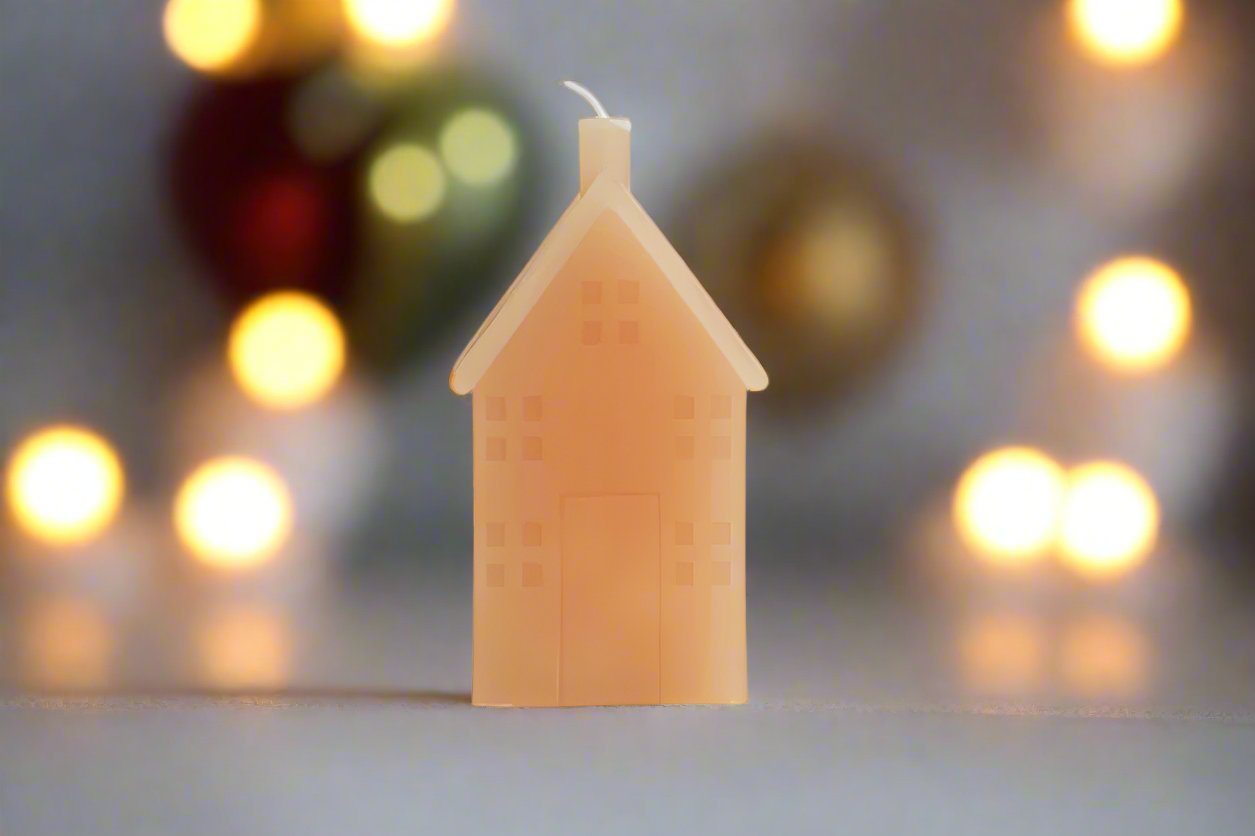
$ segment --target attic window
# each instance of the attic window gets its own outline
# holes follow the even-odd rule
[[[581,333],[581,342],[585,345],[595,345],[601,343],[601,323],[596,321],[587,321],[583,323]]]
[[[600,282],[596,281],[585,281],[581,283],[581,296],[582,302],[589,304],[595,304],[602,302],[602,286]]]
[[[634,280],[620,280],[618,283],[618,302],[626,304],[636,304],[639,300],[639,283]]]

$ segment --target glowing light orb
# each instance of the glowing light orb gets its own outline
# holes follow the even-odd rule
[[[1061,517],[1059,540],[1062,558],[1066,564],[1088,576],[1105,577],[1122,574],[1141,562],[1156,543],[1159,521],[1159,506],[1152,489],[1136,472],[1126,466],[1112,462],[1095,462],[1078,467],[1070,472]]]
[[[99,608],[89,601],[70,597],[57,597],[37,601],[24,615],[19,623],[24,672],[33,683],[43,687],[70,688],[98,688],[108,683],[115,645],[113,629]]]
[[[195,639],[199,671],[211,686],[227,689],[252,688],[276,688],[285,684],[290,667],[291,641],[287,624],[279,614],[256,605],[237,604],[211,611],[207,619],[197,627]]]
[[[1136,624],[1117,616],[1096,614],[1084,617],[1068,624],[1063,632],[1059,654],[1060,674],[1066,686],[1082,697],[1120,697],[1134,695],[1145,687],[1149,677],[1151,650],[1146,637]]]
[[[371,164],[369,172],[369,189],[371,197],[378,209],[388,218],[397,222],[413,222],[422,220],[434,214],[443,203],[447,188],[446,176],[439,160],[432,152],[418,145],[400,144],[387,149],[378,155]]]
[[[1040,686],[1043,679],[1047,654],[1047,644],[1044,630],[1039,622],[1022,614],[1010,612],[984,614],[961,625],[956,644],[959,669],[963,683],[971,691],[984,694],[1006,694],[1026,691]]]
[[[169,0],[165,9],[163,23],[165,39],[172,52],[190,67],[203,72],[216,72],[228,69],[253,45],[260,31],[262,19],[261,0]]]
[[[1163,365],[1179,353],[1191,330],[1192,308],[1188,291],[1178,274],[1166,265],[1148,258],[1131,257],[1116,260],[1098,269],[1082,286],[1076,305],[1076,326],[1081,340],[1099,359],[1120,370],[1134,372],[1146,371]]]
[[[507,176],[514,168],[517,154],[514,131],[504,118],[490,110],[476,108],[464,111],[452,117],[442,130],[439,143],[440,151],[445,163],[454,176],[472,185],[487,185],[498,181]]]
[[[1091,54],[1104,62],[1129,65],[1145,63],[1163,54],[1178,38],[1184,19],[1183,0],[1069,0],[1067,14],[1073,33]]]
[[[994,564],[1013,565],[1028,563],[1041,555],[1053,542],[1064,492],[1064,474],[1061,468],[1046,455],[1033,449],[1016,447],[997,450],[987,454],[973,463],[960,479],[954,497],[953,512],[957,528],[964,540],[977,552]]]
[[[124,473],[118,458],[110,446],[98,436],[84,429],[68,426],[56,426],[38,432],[24,440],[10,459],[7,476],[8,503],[18,524],[33,537],[55,544],[64,545],[82,542],[101,532],[115,516],[124,494]]]
[[[208,462],[192,473],[181,487],[176,498],[174,520],[177,533],[190,551],[206,564],[223,568],[248,568],[264,563],[287,538],[292,524],[291,500],[287,487],[276,473],[261,463],[241,457],[226,457]]]
[[[235,379],[246,393],[266,407],[292,409],[315,402],[332,388],[343,372],[346,352],[343,329],[334,313],[324,304],[312,296],[300,292],[282,291],[264,296],[245,309],[232,326],[228,343],[228,360]]]
[[[365,41],[392,48],[416,45],[432,40],[444,30],[452,16],[453,0],[345,0],[345,9],[350,26]]]

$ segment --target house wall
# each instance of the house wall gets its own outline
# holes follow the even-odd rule
[[[661,698],[663,702],[738,702],[746,697],[744,552],[745,388],[725,358],[619,218],[608,211],[596,223],[477,386],[473,394],[475,483],[474,700],[478,704],[559,705],[563,496],[642,493],[659,495],[661,544]]]

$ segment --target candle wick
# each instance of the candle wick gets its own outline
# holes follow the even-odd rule
[[[561,83],[567,88],[575,93],[585,99],[594,110],[597,116],[601,118],[608,118],[609,114],[594,94],[581,84],[571,80],[565,80]]]

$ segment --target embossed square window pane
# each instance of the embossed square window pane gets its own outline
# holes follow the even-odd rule
[[[530,461],[538,461],[542,459],[542,450],[543,446],[541,437],[537,436],[529,436],[522,439],[522,459]]]
[[[488,437],[486,455],[488,461],[504,461],[506,458],[506,439],[503,437]]]
[[[496,421],[506,420],[506,398],[498,396],[492,396],[487,398],[487,420]]]
[[[674,403],[674,417],[678,419],[692,419],[695,415],[695,398],[692,396],[682,395],[676,397]]]
[[[543,584],[543,568],[541,563],[525,562],[522,566],[522,583],[523,587],[541,587]]]
[[[598,281],[585,281],[581,283],[581,298],[584,303],[600,303],[602,299],[602,284]]]
[[[581,335],[581,342],[585,345],[595,345],[601,343],[601,323],[597,321],[587,321],[582,324]]]
[[[681,562],[676,564],[676,586],[692,587],[694,583],[694,564],[691,562]]]
[[[542,527],[540,523],[536,522],[528,522],[523,525],[522,537],[524,546],[533,547],[542,545]]]
[[[618,324],[618,330],[619,342],[622,344],[635,344],[639,343],[639,323],[636,321],[620,321]]]
[[[639,283],[634,280],[620,280],[618,283],[618,302],[628,304],[637,303],[639,299]]]
[[[542,418],[543,409],[541,396],[537,395],[535,396],[527,396],[523,398],[523,419],[529,421],[536,421]]]
[[[488,564],[487,569],[487,585],[490,587],[505,587],[505,564]]]
[[[488,523],[486,527],[486,541],[488,546],[493,547],[500,547],[505,545],[505,527],[504,523],[496,522],[498,523]]]
[[[731,438],[724,436],[717,436],[712,439],[712,453],[714,458],[723,460],[730,459],[731,455]]]
[[[714,586],[729,586],[731,582],[731,563],[724,561],[717,561],[711,564],[711,584]]]
[[[711,400],[711,417],[717,419],[725,419],[731,417],[731,400],[730,396],[724,395],[714,395]]]
[[[676,439],[676,455],[679,460],[692,460],[695,455],[695,438],[692,436],[681,436]]]
[[[693,545],[694,539],[694,527],[692,522],[675,522],[675,543],[678,545]]]
[[[731,545],[731,524],[727,522],[715,522],[712,528],[712,543],[715,545]]]

